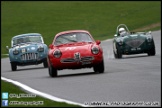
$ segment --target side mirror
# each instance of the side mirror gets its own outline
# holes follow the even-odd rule
[[[53,49],[53,45],[51,43],[49,46],[50,49]]]
[[[10,47],[6,46],[6,49],[9,50],[9,48]]]
[[[96,44],[98,45],[102,42],[100,40],[96,40]]]

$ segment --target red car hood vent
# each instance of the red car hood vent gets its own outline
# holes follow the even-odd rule
[[[81,45],[77,44],[69,45],[60,46],[59,48],[62,53],[62,58],[73,58],[75,53],[80,53],[80,56],[91,56],[92,55],[91,50],[91,49],[93,45],[91,42],[91,44],[89,43],[85,44],[83,44]]]
[[[93,44],[85,43],[81,44],[77,44],[73,43],[75,44],[69,44],[62,46],[59,47],[59,48],[63,54],[64,51],[64,53],[66,52],[70,53],[68,52],[81,52],[79,53],[83,52],[84,53],[86,51],[91,51],[91,48]]]

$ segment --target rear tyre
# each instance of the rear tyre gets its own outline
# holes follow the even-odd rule
[[[12,71],[16,71],[17,70],[17,66],[16,63],[12,62],[11,63],[11,69]]]
[[[49,69],[48,67],[50,77],[57,77],[57,69],[56,69],[52,66],[50,64]]]
[[[97,65],[93,67],[93,69],[95,73],[99,72],[100,73],[104,73],[104,61],[103,61]]]

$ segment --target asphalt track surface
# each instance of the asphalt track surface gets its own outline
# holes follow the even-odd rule
[[[115,59],[113,54],[112,43],[112,39],[103,41],[102,40],[101,45],[104,51],[104,55],[105,73],[99,74],[94,73],[92,68],[87,69],[67,70],[62,70],[58,71],[58,77],[54,78],[49,77],[48,68],[43,68],[43,64],[37,65],[26,66],[18,67],[18,70],[13,72],[11,69],[10,63],[8,58],[1,59],[1,76],[7,78],[20,82],[30,87],[39,91],[44,92],[57,97],[68,100],[83,104],[90,104],[94,102],[100,102],[104,103],[113,102],[144,102],[140,105],[147,105],[151,103],[161,106],[161,30],[159,31],[152,32],[153,37],[155,42],[156,50],[156,56],[149,56],[146,54],[124,55],[122,59]],[[115,103],[118,104],[120,103]],[[101,105],[96,105],[99,106]]]

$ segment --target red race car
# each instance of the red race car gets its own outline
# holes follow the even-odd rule
[[[68,69],[72,69],[89,68],[93,67],[94,71],[95,72],[104,73],[104,66],[103,51],[100,45],[101,42],[99,40],[95,41],[92,36],[88,31],[84,30],[70,30],[68,31],[61,32],[57,34],[56,35],[52,43],[52,44],[49,45],[48,57],[47,58],[48,64],[49,74],[51,77],[55,77],[58,75],[57,70]]]

